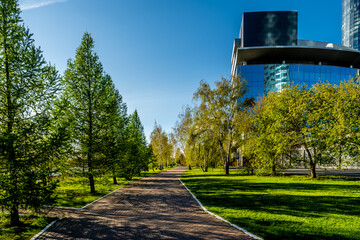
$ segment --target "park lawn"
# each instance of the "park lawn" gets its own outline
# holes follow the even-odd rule
[[[94,195],[90,194],[90,189],[87,177],[72,176],[58,177],[59,185],[56,190],[57,198],[56,206],[71,207],[81,208],[101,197],[117,189],[126,185],[135,180],[157,173],[171,169],[169,168],[165,168],[162,170],[151,170],[141,173],[141,176],[133,177],[133,180],[127,180],[123,178],[117,178],[118,184],[114,185],[113,180],[111,176],[107,175],[100,177],[95,177],[95,186],[96,194]]]
[[[16,227],[11,227],[9,226],[10,220],[7,215],[3,214],[0,213],[0,239],[3,240],[23,240],[32,238],[32,237],[40,231],[51,222],[55,219],[54,218],[42,217],[41,217],[34,215],[21,215],[20,218],[22,222],[22,226]]]
[[[229,176],[225,176],[222,170],[214,169],[205,173],[198,169],[185,172],[181,179],[184,183],[204,205],[210,211],[247,230],[265,239],[360,239],[360,178],[328,177],[320,177],[316,179],[311,179],[307,176],[279,176],[275,177],[253,176],[243,174],[239,171],[231,171]]]

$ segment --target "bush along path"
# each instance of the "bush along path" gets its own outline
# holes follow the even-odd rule
[[[94,203],[81,209],[67,208],[62,208],[62,212],[56,208],[48,213],[54,215],[63,217],[39,236],[37,239],[137,239],[252,239],[250,236],[238,230],[226,223],[204,212],[178,179],[186,170],[185,166],[177,168],[135,181],[124,187],[119,189]]]

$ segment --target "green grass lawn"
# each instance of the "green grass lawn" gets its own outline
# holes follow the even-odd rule
[[[326,177],[322,177],[313,180],[306,176],[288,176],[270,177],[245,175],[238,171],[231,171],[230,176],[225,176],[222,170],[214,170],[204,173],[198,168],[184,173],[181,179],[203,204],[208,210],[249,231],[265,239],[360,239],[360,178]]]
[[[17,227],[10,227],[9,225],[10,221],[7,215],[3,214],[0,213],[0,239],[3,240],[15,240],[13,239],[19,240],[23,240],[32,238],[32,237],[40,231],[51,222],[55,219],[45,217],[41,217],[34,215],[21,215],[20,218],[23,224],[21,226]]]

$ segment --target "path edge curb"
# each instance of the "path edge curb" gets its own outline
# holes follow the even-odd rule
[[[50,223],[39,232],[30,239],[30,240],[34,240],[38,238],[39,237],[52,226],[58,221],[62,219],[63,218],[59,218],[55,220]]]
[[[179,177],[178,179],[187,190],[192,196],[204,211],[209,214],[217,218],[222,221],[227,223],[233,227],[243,232],[248,235],[257,240],[263,240],[263,239],[259,237],[236,225],[217,215],[207,210],[204,206],[196,197],[186,186]]]

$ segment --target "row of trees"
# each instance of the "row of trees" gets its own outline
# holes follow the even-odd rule
[[[69,131],[72,155],[69,161],[73,165],[72,171],[80,171],[88,176],[91,193],[95,194],[94,174],[109,171],[113,174],[114,183],[117,183],[116,176],[123,176],[129,179],[147,169],[148,161],[150,154],[150,150],[148,149],[142,125],[139,117],[137,111],[128,117],[126,111],[127,111],[126,104],[122,102],[122,97],[116,89],[110,76],[105,73],[97,55],[94,51],[94,41],[89,33],[85,33],[80,46],[76,51],[76,55],[74,60],[68,60],[67,68],[62,81],[59,102],[64,114],[60,122],[66,124]]]
[[[312,179],[316,177],[316,166],[335,166],[339,167],[352,165],[359,161],[360,145],[359,139],[360,133],[360,89],[360,85],[351,81],[342,83],[340,85],[318,84],[308,88],[304,86],[296,86],[288,87],[280,92],[269,93],[266,97],[258,101],[254,107],[249,113],[249,126],[246,137],[247,138],[241,152],[250,162],[256,168],[270,171],[272,174],[276,174],[276,170],[294,165],[303,165],[309,167]]]
[[[288,86],[279,92],[273,92],[255,102],[253,99],[245,99],[246,82],[237,77],[231,80],[223,79],[215,84],[213,90],[207,82],[201,82],[198,89],[194,94],[195,105],[191,107],[186,107],[180,115],[176,128],[176,135],[182,147],[188,165],[196,165],[207,171],[208,166],[217,166],[222,164],[225,174],[229,174],[229,163],[242,162],[244,166],[259,173],[267,173],[276,174],[278,170],[294,166],[304,166],[310,169],[312,179],[316,177],[316,166],[326,166],[339,167],[352,165],[359,162],[360,141],[360,84],[351,81],[342,83],[340,85],[318,84],[311,87],[303,86]]]
[[[150,146],[152,149],[155,157],[151,163],[152,168],[157,167],[162,170],[164,167],[174,166],[176,164],[185,165],[185,157],[177,143],[175,135],[171,132],[168,134],[164,131],[160,125],[155,122],[155,125],[150,137]]]
[[[69,60],[64,75],[60,76],[54,66],[47,64],[40,49],[36,47],[28,29],[23,25],[17,0],[0,0],[0,206],[10,211],[12,225],[19,225],[19,207],[38,209],[45,204],[52,204],[55,200],[54,190],[57,184],[53,176],[60,173],[71,172],[88,176],[91,194],[96,192],[94,176],[110,172],[116,184],[119,176],[130,179],[148,168],[149,163],[154,157],[152,149],[147,146],[142,125],[136,111],[128,117],[126,107],[110,76],[104,72],[102,65],[94,49],[94,41],[89,33],[85,33],[73,59]]]

